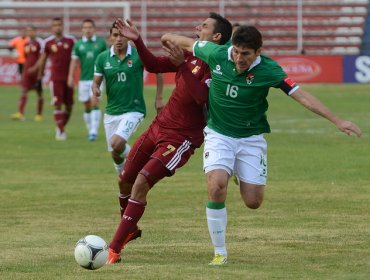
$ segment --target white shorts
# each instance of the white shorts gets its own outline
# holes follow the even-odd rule
[[[239,177],[240,181],[258,185],[266,185],[267,171],[267,144],[262,134],[243,138],[234,138],[226,136],[216,132],[207,127],[204,130],[205,136],[203,158],[203,168],[206,173],[216,169],[222,169],[228,172],[230,176],[234,174]]]
[[[92,88],[93,81],[91,80],[87,81],[79,81],[78,90],[78,100],[81,102],[86,102],[90,100],[93,95]],[[104,87],[103,83],[101,83],[100,88],[101,92],[103,91]]]
[[[116,116],[104,114],[104,128],[105,128],[108,151],[112,151],[111,141],[112,137],[116,134],[123,138],[127,142],[132,134],[135,132],[140,124],[144,119],[144,114],[137,112],[131,112]]]

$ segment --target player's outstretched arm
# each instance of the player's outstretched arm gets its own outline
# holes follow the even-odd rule
[[[175,45],[177,45],[184,50],[186,50],[190,52],[192,52],[192,49],[195,42],[196,41],[188,37],[177,35],[169,33],[165,33],[161,38],[162,44],[166,46],[168,41],[172,42]]]
[[[292,98],[305,107],[311,111],[327,119],[333,123],[341,131],[349,135],[356,134],[359,138],[361,135],[361,131],[359,127],[355,124],[349,121],[341,119],[337,116],[331,111],[322,103],[319,100],[309,93],[300,88],[291,95]]]
[[[123,36],[131,40],[136,40],[139,38],[140,34],[138,30],[134,24],[133,23],[133,22],[128,19],[124,20],[120,18],[118,18],[115,23],[116,28],[120,31]]]

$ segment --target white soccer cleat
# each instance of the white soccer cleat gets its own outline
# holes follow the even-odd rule
[[[227,263],[227,256],[222,255],[218,254],[216,254],[212,261],[208,264],[211,266],[221,266]]]
[[[61,132],[59,128],[56,128],[56,132],[55,139],[58,141],[63,141],[67,140],[67,136],[66,132]]]

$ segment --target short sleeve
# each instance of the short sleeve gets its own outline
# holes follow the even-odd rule
[[[210,59],[212,52],[220,46],[216,44],[208,41],[196,41],[193,46],[193,55],[197,57],[209,64]]]
[[[94,67],[94,75],[101,76],[103,76],[104,72],[103,65],[103,53],[99,55],[98,56],[96,59]]]

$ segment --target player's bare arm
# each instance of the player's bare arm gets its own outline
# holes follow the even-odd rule
[[[92,87],[92,90],[94,97],[100,97],[101,95],[100,85],[101,85],[103,78],[103,76],[94,75]]]
[[[45,67],[48,56],[45,52],[43,53],[42,53],[39,59],[35,65],[34,66],[38,72],[38,79],[42,79],[42,78],[44,74]]]
[[[359,127],[355,124],[349,121],[341,119],[315,97],[309,93],[300,88],[291,95],[292,98],[305,107],[311,111],[327,119],[331,122],[336,125],[339,130],[349,135],[355,134],[357,137],[361,137],[361,131]]]
[[[157,85],[157,87],[155,99],[155,108],[157,113],[158,113],[162,110],[163,106],[164,108],[163,97],[164,81],[163,74],[160,73],[156,75]]]
[[[167,46],[162,46],[163,48],[167,53],[171,62],[175,65],[178,66],[182,64],[185,60],[183,51],[179,46],[174,44],[170,41],[168,41],[166,45]]]
[[[172,42],[173,44],[178,45],[181,49],[186,50],[190,52],[192,52],[192,49],[195,42],[195,40],[187,37],[173,34],[169,33],[166,33],[161,37],[162,45],[166,46],[168,41]]]
[[[116,20],[116,24],[115,25],[119,31],[120,31],[123,36],[131,40],[136,40],[139,38],[140,34],[140,33],[136,27],[133,23],[133,22],[127,19],[125,20],[124,20],[120,18]]]
[[[74,58],[72,58],[69,69],[67,84],[69,87],[73,88],[74,84],[74,77],[73,77],[78,63],[78,59]]]

